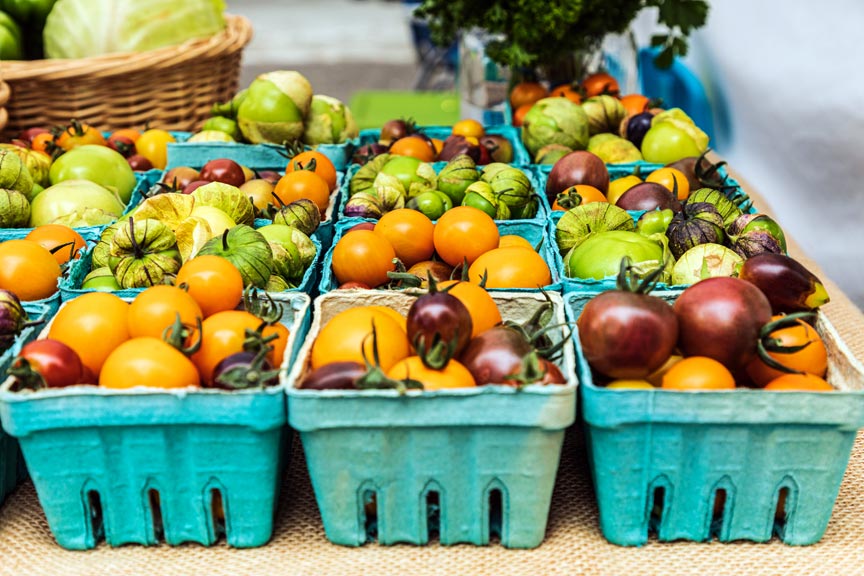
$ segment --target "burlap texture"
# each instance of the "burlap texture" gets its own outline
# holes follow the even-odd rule
[[[571,432],[565,444],[545,543],[536,550],[507,550],[499,546],[477,547],[462,545],[445,548],[435,543],[425,547],[368,545],[359,549],[331,545],[325,538],[299,446],[285,484],[274,537],[269,546],[251,550],[233,550],[222,544],[209,549],[197,545],[148,547],[129,546],[113,549],[103,544],[93,552],[68,552],[55,544],[30,483],[21,486],[0,511],[0,575],[84,575],[107,574],[114,576],[145,574],[228,576],[290,574],[319,576],[324,574],[381,575],[447,574],[464,575],[541,575],[728,574],[733,575],[768,574],[773,575],[864,574],[864,434],[859,434],[830,524],[821,543],[807,547],[790,547],[775,539],[769,543],[661,543],[653,541],[643,548],[621,548],[608,544],[601,535],[581,437]],[[833,300],[824,310],[858,359],[864,360],[864,315],[793,245],[789,250],[824,280]],[[748,187],[758,207],[766,207],[763,201]]]

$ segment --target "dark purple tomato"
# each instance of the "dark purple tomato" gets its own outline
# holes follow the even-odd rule
[[[254,352],[242,351],[228,356],[218,363],[213,372],[213,387],[229,390],[234,390],[274,385],[278,382],[278,377],[266,357],[260,356]]]
[[[514,156],[512,143],[506,137],[499,135],[487,134],[480,139],[481,146],[486,149],[490,156],[491,160],[495,162],[512,163]]]
[[[303,389],[326,390],[349,389],[356,389],[356,382],[365,375],[367,371],[365,366],[357,362],[349,361],[335,362],[320,367],[309,373],[303,381],[300,387]]]
[[[402,119],[386,121],[382,127],[379,139],[379,143],[388,146],[394,142],[411,134],[412,132],[408,123]]]
[[[459,135],[449,135],[446,139],[438,156],[438,160],[448,162],[457,156],[462,155],[467,155],[478,164],[488,164],[490,159],[488,152],[485,148],[470,142],[463,136]],[[482,162],[483,158],[487,161]],[[483,153],[485,151],[485,158]]]
[[[127,161],[129,165],[133,171],[147,171],[153,169],[153,165],[147,158],[139,154],[135,154],[128,157]]]
[[[765,295],[755,285],[737,278],[720,277],[703,280],[684,290],[675,303],[673,309],[678,319],[679,331],[678,345],[684,356],[705,356],[715,359],[734,372],[748,363],[756,353],[760,330],[772,317],[771,305]]]
[[[493,384],[516,385],[520,383],[511,378],[521,372],[525,357],[533,352],[533,347],[520,332],[508,326],[498,325],[483,332],[471,339],[467,347],[458,360],[469,370],[478,386]]]
[[[359,147],[355,152],[352,158],[352,163],[365,164],[373,158],[388,151],[388,146],[377,143],[366,144]]]
[[[80,383],[82,379],[83,367],[79,356],[72,348],[60,341],[48,339],[41,339],[29,343],[24,346],[10,369],[9,373],[18,379],[23,387],[39,388],[43,387],[56,388],[71,386]]]
[[[200,187],[211,183],[210,181],[204,180],[196,180],[191,182],[184,187],[182,191],[183,194],[190,194]]]
[[[564,156],[555,163],[550,172],[546,187],[546,194],[550,204],[554,202],[558,194],[571,187],[579,184],[590,185],[598,189],[606,195],[609,185],[609,173],[602,159],[592,153],[585,151],[575,151]]]
[[[616,202],[616,206],[626,210],[639,210],[651,211],[657,209],[663,210],[670,209],[676,212],[680,212],[682,208],[681,204],[666,187],[656,183],[650,182],[643,182],[632,187],[623,193]]]
[[[121,154],[123,157],[128,158],[136,153],[135,143],[130,137],[122,136],[111,137],[107,142],[107,146]]]
[[[257,178],[262,179],[266,181],[275,186],[282,177],[278,172],[270,170],[261,170],[256,172]]]
[[[672,307],[662,299],[650,295],[614,290],[598,295],[586,304],[577,322],[583,353],[590,366],[599,373],[615,379],[642,379],[661,367],[673,352],[678,339],[678,326]]]
[[[241,166],[232,160],[224,158],[208,161],[201,170],[200,175],[200,179],[210,182],[222,182],[233,186],[238,187],[245,183],[246,179],[245,174]]]
[[[631,116],[627,119],[627,123],[625,129],[626,138],[637,147],[641,149],[642,142],[646,133],[650,129],[654,114],[650,112],[645,112]]]
[[[174,167],[166,173],[163,178],[163,182],[169,186],[173,186],[176,179],[176,187],[178,190],[182,190],[192,182],[197,180],[201,180],[199,171],[187,166]]]
[[[459,299],[445,292],[432,291],[417,297],[407,314],[407,333],[409,340],[420,355],[431,352],[439,341],[449,350],[453,348],[447,359],[440,363],[442,367],[450,357],[455,357],[466,348],[474,326],[469,311]],[[439,363],[433,360],[433,365]]]

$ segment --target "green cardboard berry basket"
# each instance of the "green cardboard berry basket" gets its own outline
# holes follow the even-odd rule
[[[272,169],[283,171],[289,160],[285,155],[285,146],[265,143],[255,145],[235,142],[187,142],[193,133],[174,133],[178,142],[167,144],[168,158],[166,169],[181,166],[203,165],[202,159],[229,158],[254,170]],[[350,163],[355,150],[359,143],[359,138],[353,138],[341,144],[322,144],[314,147],[306,146],[307,150],[316,150],[331,160],[338,171],[344,171]]]
[[[547,286],[535,288],[489,288],[494,293],[499,291],[518,292],[536,292],[541,288],[546,291],[558,292],[562,291],[561,259],[556,252],[549,239],[549,227],[546,223],[528,220],[515,220],[513,221],[496,221],[501,236],[508,235],[518,235],[528,240],[537,250],[548,266],[551,274],[551,283]],[[354,225],[364,222],[364,219],[355,218],[342,220],[337,224],[332,246],[326,253],[322,262],[321,277],[318,294],[323,294],[337,289],[339,284],[332,270],[333,252],[338,241]]]
[[[825,341],[829,356],[828,380],[837,390],[833,392],[773,392],[746,389],[706,392],[684,392],[655,389],[606,389],[595,386],[587,362],[579,363],[580,391],[591,467],[603,535],[611,543],[624,546],[644,546],[651,531],[662,541],[750,540],[763,543],[776,536],[789,545],[809,545],[818,542],[826,530],[858,429],[864,427],[864,366],[853,356],[825,315],[818,314],[817,329]],[[575,320],[595,293],[566,293],[565,301],[570,319]],[[655,294],[672,302],[681,291],[660,291]],[[582,357],[578,339],[574,339],[578,355]]]
[[[496,532],[504,546],[512,548],[534,548],[543,541],[564,432],[575,419],[576,395],[575,358],[569,346],[559,365],[569,381],[566,386],[527,386],[522,389],[498,385],[464,389],[407,392],[404,396],[393,390],[356,391],[352,390],[324,391],[297,389],[306,374],[312,345],[321,327],[338,312],[359,305],[382,305],[406,313],[415,297],[402,293],[366,291],[362,296],[342,291],[316,298],[313,324],[286,383],[289,423],[299,433],[327,538],[335,544],[358,546],[375,537],[380,544],[408,543],[425,545],[436,530],[442,544],[469,543],[485,546]],[[540,293],[493,293],[504,318],[524,322],[545,299]],[[561,296],[551,293],[557,322],[564,322]]]
[[[263,546],[271,537],[281,477],[290,446],[282,387],[228,392],[195,388],[169,391],[140,387],[117,391],[87,385],[31,392],[13,392],[11,379],[0,386],[0,414],[7,432],[18,439],[52,535],[66,549],[91,549],[103,537],[112,547],[130,543],[153,545],[164,539],[170,546],[192,541],[209,547],[223,535],[231,547]],[[310,300],[306,294],[270,294],[286,311],[282,321],[291,331],[283,368],[289,370],[308,327]]]
[[[14,490],[18,483],[26,474],[22,459],[20,458],[18,442],[0,427],[0,504],[2,504],[8,495]],[[0,374],[5,375],[6,370],[17,356],[24,345],[36,338],[41,330],[39,325],[25,327],[15,340],[12,346],[0,355]],[[39,320],[47,322],[56,311],[60,302],[59,293],[50,298],[36,302],[23,302],[22,305],[30,320]]]

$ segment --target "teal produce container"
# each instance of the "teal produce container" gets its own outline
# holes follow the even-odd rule
[[[818,543],[827,527],[858,429],[864,427],[864,366],[852,355],[829,320],[820,312],[817,327],[829,352],[828,380],[837,390],[833,392],[771,392],[747,389],[705,392],[685,392],[656,389],[606,389],[595,386],[587,363],[579,363],[580,390],[591,467],[603,535],[611,543],[624,546],[644,546],[651,531],[661,540],[721,541],[748,540],[764,543],[776,535],[786,544],[803,545]],[[571,320],[575,320],[593,293],[568,293],[564,296]],[[661,291],[657,295],[673,301],[680,291]],[[575,340],[578,355],[582,357],[579,342]]]
[[[210,546],[223,535],[232,547],[263,546],[271,538],[281,479],[290,444],[282,387],[230,392],[195,388],[168,391],[140,387],[118,390],[84,386],[38,391],[13,392],[11,379],[0,388],[0,414],[7,432],[18,439],[50,528],[58,543],[66,549],[90,549],[103,537],[112,547],[130,543],[153,545],[162,540],[173,546],[188,541]],[[291,330],[283,369],[289,369],[308,328],[310,299],[306,294],[272,294],[285,310],[283,321]]]
[[[168,159],[166,169],[181,166],[200,167],[209,160],[219,158],[228,158],[253,170],[271,170],[283,171],[288,163],[285,146],[281,145],[265,143],[255,145],[235,142],[187,142],[193,133],[174,133],[177,143],[169,143],[167,147]],[[359,138],[353,138],[341,144],[324,144],[313,147],[305,146],[307,150],[316,150],[331,160],[338,171],[344,171],[350,163],[355,150],[359,144]]]
[[[551,282],[548,286],[533,288],[510,288],[504,289],[491,288],[492,293],[503,289],[510,292],[536,292],[541,288],[547,291],[561,292],[562,288],[562,276],[561,259],[549,239],[549,224],[533,221],[517,220],[515,221],[496,221],[501,236],[508,235],[517,235],[526,239],[536,248],[550,269]],[[319,290],[320,295],[337,289],[339,284],[334,275],[332,269],[333,252],[336,244],[343,235],[353,226],[365,221],[361,219],[346,219],[337,224],[332,247],[327,252],[323,260]]]
[[[520,389],[501,385],[400,394],[393,390],[298,390],[307,371],[312,344],[321,327],[338,312],[361,305],[383,305],[405,314],[415,298],[405,293],[367,292],[361,296],[342,291],[324,295],[315,300],[314,322],[287,382],[289,424],[299,432],[327,538],[338,545],[359,546],[372,539],[386,545],[398,543],[426,544],[436,531],[442,544],[469,543],[485,546],[496,533],[506,548],[532,548],[542,543],[564,434],[575,418],[576,394],[575,359],[572,348],[567,346],[559,365],[569,381],[565,386],[530,385]],[[524,322],[545,299],[538,293],[493,293],[504,318]],[[557,322],[564,322],[560,295],[550,293]],[[553,332],[553,338],[562,338],[561,332]]]
[[[15,488],[20,480],[26,475],[19,452],[18,442],[0,427],[0,505]],[[17,356],[24,345],[36,338],[41,330],[41,325],[28,326],[20,333],[11,347],[0,355],[0,373],[5,374],[6,370]],[[47,322],[57,309],[60,301],[58,293],[54,297],[37,302],[26,302],[22,304],[30,320],[41,320]]]
[[[531,164],[531,159],[521,140],[521,134],[519,129],[511,126],[501,125],[485,126],[485,135],[491,135],[502,136],[508,140],[513,150],[513,159],[509,164],[517,166],[525,166]],[[452,126],[418,126],[417,130],[428,137],[445,141],[452,133]],[[376,143],[380,140],[381,129],[366,129],[360,131],[358,146]]]

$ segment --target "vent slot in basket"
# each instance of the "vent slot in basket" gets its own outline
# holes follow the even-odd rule
[[[100,542],[105,538],[104,523],[104,514],[101,502],[101,498],[99,492],[95,490],[90,490],[86,492],[86,507],[91,531],[93,538],[94,544]]]
[[[647,523],[647,530],[649,535],[653,533],[659,537],[663,521],[666,511],[666,497],[667,497],[665,485],[658,485],[654,484],[653,489],[649,488],[648,494],[647,511],[648,522]]]
[[[786,477],[777,492],[776,503],[773,521],[774,532],[779,538],[784,539],[786,530],[791,523],[793,515],[795,511],[797,496],[797,492],[793,479]]]
[[[154,542],[163,542],[165,538],[165,534],[160,495],[159,491],[151,487],[147,492],[147,498],[152,524]]]
[[[368,542],[376,541],[378,536],[378,508],[377,493],[374,489],[368,488],[361,489],[360,510],[360,517],[366,536]]]
[[[504,527],[503,494],[501,488],[496,487],[489,490],[488,495],[489,527],[489,542],[491,543],[495,541],[499,542],[503,539]]]
[[[427,542],[440,538],[441,516],[441,501],[439,490],[430,489],[425,494],[425,513],[427,526]]]
[[[727,504],[727,490],[724,488],[717,488],[714,492],[710,509],[711,515],[708,538],[709,540],[715,538],[722,539],[724,523],[728,515]]]
[[[212,488],[209,490],[210,498],[210,511],[212,531],[215,542],[227,536],[226,519],[224,501],[222,491],[218,488]]]

